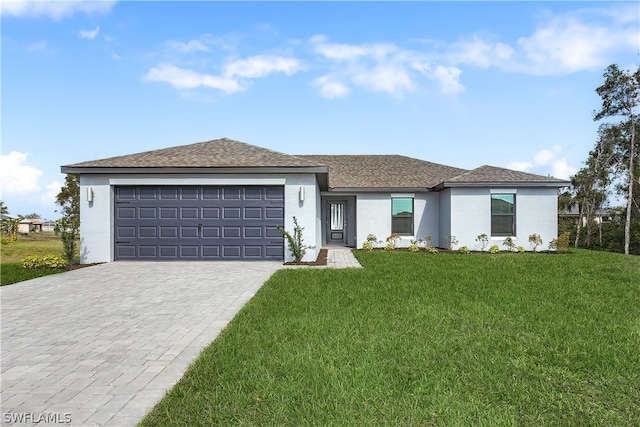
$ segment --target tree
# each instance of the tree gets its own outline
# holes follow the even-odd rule
[[[7,207],[1,199],[0,201],[0,214],[8,214],[8,209]]]
[[[63,246],[63,256],[68,262],[73,263],[77,246],[76,241],[79,235],[80,221],[80,208],[79,175],[75,174],[67,174],[65,180],[65,184],[61,189],[56,198],[56,203],[61,206],[61,212],[62,216],[58,223],[60,229]]]
[[[36,213],[33,213],[26,215],[25,218],[30,219],[39,219],[42,217],[38,214]]]
[[[636,159],[638,151],[636,144],[637,109],[640,105],[640,67],[634,72],[620,70],[616,64],[612,64],[606,70],[603,76],[605,80],[604,84],[595,90],[602,99],[602,107],[600,111],[594,112],[594,120],[598,121],[603,119],[622,116],[623,121],[616,126],[627,127],[629,135],[628,142],[623,149],[627,163],[619,165],[627,170],[627,203],[625,227],[624,248],[625,254],[629,254],[632,210],[634,201],[633,194],[636,172]]]

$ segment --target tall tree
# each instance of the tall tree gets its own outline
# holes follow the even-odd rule
[[[622,117],[622,121],[619,125],[627,124],[630,134],[625,156],[628,162],[627,171],[627,204],[625,228],[625,237],[624,250],[625,254],[629,254],[631,227],[631,219],[633,204],[633,194],[636,169],[635,165],[638,150],[636,146],[637,109],[640,104],[640,66],[635,72],[620,70],[616,64],[612,64],[606,70],[603,76],[605,80],[604,84],[595,90],[602,99],[602,108],[594,114],[594,120],[598,121],[605,118]]]
[[[30,219],[39,219],[42,217],[38,214],[36,213],[33,213],[26,215],[25,218]]]
[[[58,223],[60,229],[63,246],[63,256],[68,262],[73,263],[77,246],[76,240],[79,236],[80,220],[79,174],[67,174],[64,184],[56,198],[56,203],[61,206],[61,212],[62,216]]]
[[[0,201],[0,214],[8,214],[8,209],[7,207],[1,199]]]

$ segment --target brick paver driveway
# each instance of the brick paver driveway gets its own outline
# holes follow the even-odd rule
[[[208,343],[212,341],[271,274],[283,266],[276,262],[178,262],[164,263],[119,262],[94,266],[0,288],[1,308],[1,357],[2,425],[30,425],[35,422],[79,425],[134,426],[182,375],[190,363]]]

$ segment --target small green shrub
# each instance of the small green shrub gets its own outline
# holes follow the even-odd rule
[[[420,248],[418,244],[419,243],[414,240],[412,240],[408,248],[410,252],[416,252],[420,251]]]
[[[27,269],[36,269],[40,268],[40,260],[37,256],[33,255],[25,257],[22,261],[21,261],[24,268]]]
[[[367,235],[366,240],[363,244],[363,249],[368,251],[372,251],[374,247],[375,244],[380,243],[375,235],[371,234]]]
[[[386,238],[387,245],[386,243],[385,248],[386,250],[389,245],[391,245],[392,250],[396,248],[397,244],[400,239],[400,237],[398,233],[392,233],[391,235]]]
[[[445,243],[448,250],[454,250],[455,246],[458,244],[458,240],[455,236],[451,235],[445,238]]]
[[[530,235],[529,236],[528,240],[533,251],[534,252],[538,251],[537,250],[538,246],[542,245],[543,241],[540,235],[535,233],[534,233]]]
[[[493,244],[495,245],[490,246],[489,251],[491,254],[495,254],[500,252],[498,245]]]
[[[517,249],[518,253],[523,253],[527,250],[522,246],[517,246]]]
[[[513,237],[507,237],[503,242],[503,246],[505,246],[510,252],[512,251],[516,251],[517,249],[516,245],[512,238]]]
[[[395,245],[391,242],[387,242],[384,247],[384,250],[387,251],[394,251],[396,249]]]
[[[314,248],[314,246],[309,246],[303,245],[302,231],[304,228],[298,225],[296,217],[294,215],[293,219],[294,227],[294,231],[293,236],[283,228],[279,226],[276,227],[287,241],[288,243],[288,247],[293,257],[295,262],[300,262],[306,253],[306,250]]]
[[[465,254],[469,254],[471,253],[468,247],[466,246],[461,246],[458,251],[461,253]]]
[[[570,232],[564,232],[559,235],[557,239],[552,239],[549,245],[549,250],[554,250],[560,253],[564,253],[568,251],[568,249],[570,242]]]
[[[34,255],[26,257],[22,260],[22,264],[25,269],[33,269],[56,268],[63,268],[67,264],[65,260],[61,257],[49,254],[41,258]]]
[[[435,254],[439,253],[439,250],[437,248],[429,246],[428,245],[425,249],[427,253],[431,254]]]
[[[480,248],[481,251],[484,251],[486,249],[489,240],[487,234],[483,233],[483,234],[478,235],[475,240],[476,241],[476,245]]]

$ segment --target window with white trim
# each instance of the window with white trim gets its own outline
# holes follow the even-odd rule
[[[515,224],[516,220],[515,213],[515,194],[491,194],[491,236],[515,236]]]
[[[410,197],[398,197],[396,198],[392,198],[392,223],[391,232],[401,235],[413,235],[414,211],[414,199]]]

